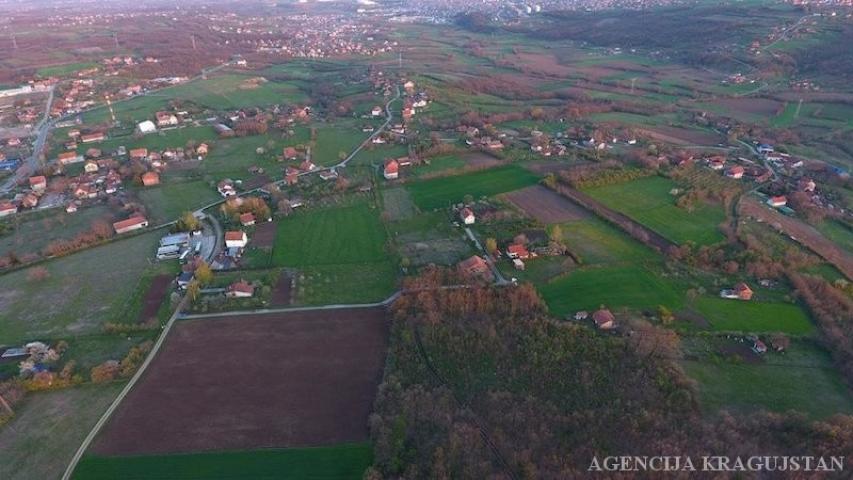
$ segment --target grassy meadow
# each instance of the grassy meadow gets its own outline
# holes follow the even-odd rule
[[[415,203],[421,210],[430,210],[447,206],[451,204],[461,202],[467,194],[476,198],[491,196],[529,186],[538,182],[539,176],[517,165],[508,165],[499,167],[453,176],[429,179],[408,184],[407,188],[410,192]]]

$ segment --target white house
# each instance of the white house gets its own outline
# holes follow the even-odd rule
[[[138,132],[142,134],[146,134],[156,132],[157,129],[155,123],[149,120],[145,120],[147,121],[140,122],[137,127]]]
[[[476,220],[474,213],[470,208],[466,207],[460,211],[460,217],[464,224],[469,225],[474,224]]]
[[[229,231],[225,233],[225,243],[227,248],[244,248],[247,244],[248,239],[245,232],[241,231]]]

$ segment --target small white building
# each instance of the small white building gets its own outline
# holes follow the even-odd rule
[[[225,233],[225,243],[227,248],[245,248],[248,240],[245,232],[241,231],[229,231]]]
[[[140,122],[137,127],[137,131],[142,134],[154,133],[157,129],[155,123],[149,120],[145,120],[147,121]]]

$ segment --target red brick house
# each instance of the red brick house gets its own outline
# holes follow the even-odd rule
[[[160,178],[158,172],[150,171],[143,174],[141,178],[142,184],[145,186],[152,186],[160,184]]]
[[[385,179],[388,180],[397,179],[399,175],[399,163],[394,159],[389,159],[385,161],[383,174]]]
[[[480,256],[475,255],[459,263],[457,266],[459,272],[463,277],[485,279],[491,279],[491,270],[487,262]]]

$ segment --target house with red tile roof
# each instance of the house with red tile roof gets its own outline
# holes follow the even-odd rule
[[[34,176],[29,178],[29,184],[30,188],[34,191],[44,191],[47,185],[47,181],[45,176]]]
[[[394,159],[387,159],[384,164],[384,168],[383,175],[386,180],[398,179],[399,173],[399,163]]]
[[[17,206],[9,202],[0,202],[0,217],[5,217],[17,213]]]
[[[253,285],[249,283],[244,280],[240,280],[240,281],[233,283],[226,288],[225,296],[229,298],[249,298],[253,296],[254,290]]]
[[[457,264],[457,268],[461,276],[470,278],[487,279],[491,279],[492,275],[491,269],[486,261],[480,256],[475,255]]]
[[[608,330],[614,328],[616,325],[615,320],[615,316],[607,309],[602,308],[593,313],[592,318],[597,328],[604,330]]]
[[[117,235],[133,231],[144,228],[148,226],[148,220],[144,217],[137,215],[121,221],[113,223],[113,227]]]
[[[250,226],[255,225],[256,221],[255,215],[251,212],[240,214],[239,218],[241,225],[246,226]]]
[[[225,233],[225,243],[227,248],[244,248],[247,244],[248,240],[245,232],[241,231],[229,231]]]
[[[158,172],[150,171],[145,173],[141,177],[142,184],[145,186],[152,186],[160,184],[160,178]]]

